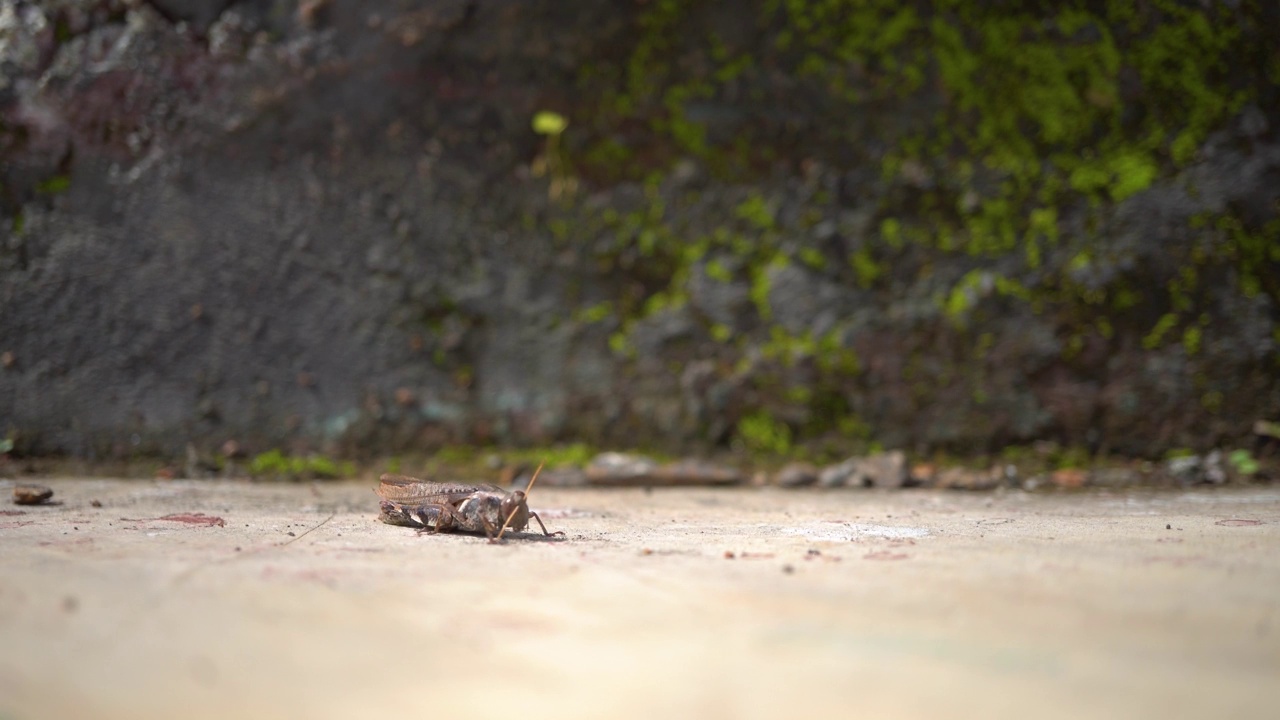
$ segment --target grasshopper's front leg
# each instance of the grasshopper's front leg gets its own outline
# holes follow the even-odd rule
[[[501,533],[501,529],[495,526],[495,524],[490,520],[482,515],[479,519],[480,519],[483,529],[488,539],[491,544],[499,542],[499,538]]]
[[[529,515],[538,522],[541,529],[546,537],[550,537],[556,535],[565,536],[565,531],[548,532],[540,518],[536,512],[530,510]]]

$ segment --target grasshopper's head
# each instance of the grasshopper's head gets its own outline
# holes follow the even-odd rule
[[[506,525],[513,531],[523,530],[528,524],[529,512],[526,493],[520,490],[516,490],[505,497],[501,504],[501,518],[509,518]]]
[[[527,503],[527,491],[531,490],[544,464],[540,464],[528,483],[525,490],[516,490],[503,499],[501,507],[503,516],[507,519],[498,534],[497,540],[501,540],[508,527],[515,531],[521,530],[528,526],[529,511]]]

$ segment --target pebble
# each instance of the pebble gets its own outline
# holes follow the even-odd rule
[[[965,468],[947,468],[935,473],[933,487],[949,489],[976,490],[990,490],[1002,485],[1005,479],[1003,469],[995,468],[988,470],[973,470]]]
[[[1204,477],[1207,482],[1213,484],[1222,484],[1226,482],[1228,478],[1223,462],[1223,453],[1219,450],[1215,449],[1208,454],[1205,458],[1204,467]]]
[[[1169,459],[1165,464],[1165,471],[1174,478],[1185,484],[1195,484],[1201,482],[1204,476],[1203,462],[1198,455]]]
[[[588,484],[588,476],[583,470],[572,467],[564,467],[543,470],[538,479],[539,485],[562,487],[580,487]],[[525,480],[527,485],[527,476]]]
[[[13,503],[20,505],[36,505],[48,502],[53,497],[53,490],[46,486],[31,484],[20,484],[13,487]]]
[[[850,458],[838,464],[823,468],[818,475],[818,484],[823,487],[840,487],[844,486],[861,487],[900,488],[907,484],[910,477],[907,466],[905,453],[901,451],[890,451],[869,456]]]
[[[742,473],[733,468],[696,460],[685,460],[661,465],[646,456],[619,453],[604,453],[595,457],[584,470],[586,484],[601,486],[696,486],[741,484],[745,479]]]
[[[786,465],[775,474],[773,482],[776,486],[789,488],[802,487],[815,484],[818,480],[818,469],[810,463],[796,462]]]
[[[666,485],[733,485],[742,483],[745,479],[742,473],[733,468],[695,460],[686,460],[662,465],[651,474],[657,484]]]
[[[1117,488],[1130,486],[1138,484],[1142,477],[1137,471],[1127,468],[1102,468],[1094,471],[1091,476],[1089,484],[1092,486]]]
[[[584,470],[589,484],[604,485],[650,484],[652,475],[658,466],[655,461],[645,456],[613,452],[605,452],[594,457]]]
[[[1089,474],[1083,470],[1072,468],[1065,468],[1053,471],[1050,475],[1050,480],[1056,487],[1067,489],[1077,489],[1085,487],[1089,482]]]

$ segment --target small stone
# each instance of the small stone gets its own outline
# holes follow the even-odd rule
[[[1228,480],[1227,475],[1223,460],[1223,453],[1219,450],[1215,449],[1206,456],[1204,462],[1204,480],[1212,484],[1223,484]]]
[[[774,477],[774,484],[780,487],[792,488],[813,485],[818,481],[818,469],[810,463],[796,462],[788,464],[778,471]]]
[[[652,484],[652,474],[657,468],[657,463],[651,459],[643,456],[612,452],[596,455],[584,470],[590,484],[607,485],[635,485]]]
[[[819,473],[818,484],[824,487],[854,486],[859,487],[902,488],[910,479],[905,454],[901,451],[892,451],[861,458],[850,458],[837,465],[826,467]]]
[[[856,484],[853,480],[861,460],[857,458],[851,458],[840,463],[822,468],[818,475],[818,486],[826,488],[842,487]]]
[[[676,462],[664,464],[651,473],[656,483],[662,485],[733,485],[742,483],[744,479],[742,474],[733,468],[695,460],[684,460]]]
[[[928,486],[932,484],[937,472],[937,468],[934,464],[928,463],[919,463],[912,466],[909,473],[910,480],[914,483],[918,485]]]
[[[905,453],[899,450],[874,455],[868,458],[864,464],[865,477],[869,479],[875,487],[896,489],[905,486],[910,478],[907,466]]]
[[[644,456],[619,453],[603,453],[592,460],[585,469],[586,480],[589,484],[611,486],[693,486],[741,484],[744,480],[743,476],[737,469],[696,460],[684,460],[661,465]]]
[[[48,502],[53,497],[53,490],[46,486],[30,484],[20,484],[13,487],[13,503],[20,505],[36,505]]]
[[[1166,524],[1166,530],[1172,530],[1172,528],[1171,524]]]
[[[727,559],[735,559],[736,555],[733,551],[725,551],[724,554],[724,558]]]
[[[0,354],[0,365],[7,369],[13,367],[16,362],[16,355],[11,351],[6,351]]]
[[[1165,469],[1168,474],[1184,484],[1196,484],[1201,482],[1205,479],[1204,464],[1201,458],[1196,455],[1169,459],[1165,464]]]
[[[565,468],[544,469],[538,479],[538,486],[574,487],[588,486],[589,482],[586,474],[583,470],[573,467],[563,467]]]
[[[1090,478],[1089,485],[1099,487],[1120,488],[1138,484],[1141,478],[1137,471],[1127,468],[1102,468],[1094,471]]]
[[[1004,482],[1003,470],[999,468],[988,470],[972,470],[965,468],[948,468],[938,472],[935,477],[934,486],[940,488],[970,490],[988,490],[996,488]]]
[[[1078,489],[1084,487],[1088,484],[1089,476],[1085,471],[1074,468],[1065,468],[1054,471],[1050,476],[1050,481],[1059,488],[1072,489]]]
[[[100,500],[94,499],[90,503],[92,507],[97,508],[101,508],[104,506]]]
[[[782,572],[785,574],[794,574],[795,570],[794,566],[790,564],[784,564],[782,567]]]

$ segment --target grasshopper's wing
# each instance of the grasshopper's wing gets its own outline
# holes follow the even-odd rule
[[[382,499],[402,504],[421,504],[428,503],[452,505],[475,493],[478,487],[459,483],[446,483],[424,480],[401,475],[383,474],[377,492]]]

